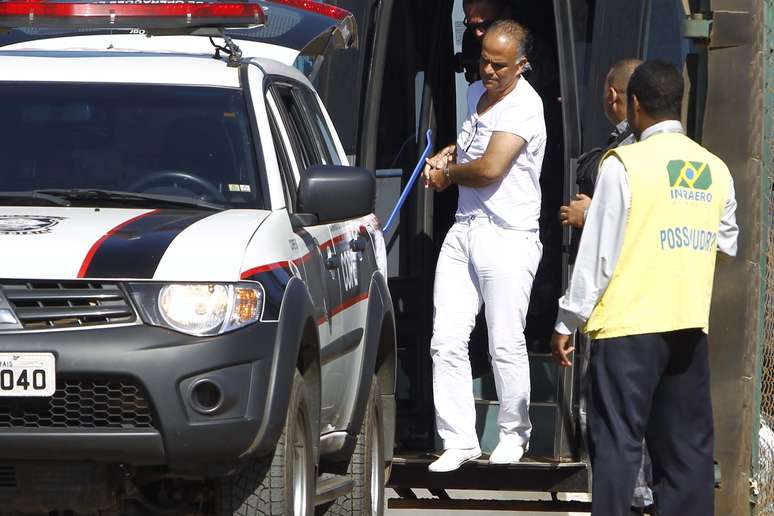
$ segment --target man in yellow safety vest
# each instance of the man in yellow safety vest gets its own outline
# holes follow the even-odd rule
[[[614,516],[629,514],[629,504],[642,456],[641,442],[645,436],[653,463],[655,503],[659,516],[708,516],[714,513],[713,429],[707,346],[708,321],[717,250],[734,257],[737,247],[736,203],[732,177],[723,161],[684,135],[680,120],[683,91],[683,77],[672,64],[649,60],[637,68],[628,83],[628,122],[640,142],[611,150],[601,162],[596,188],[584,228],[570,286],[561,301],[553,342],[553,355],[562,366],[570,366],[571,335],[578,326],[592,338],[589,370],[587,420],[590,457],[593,471],[592,514]]]

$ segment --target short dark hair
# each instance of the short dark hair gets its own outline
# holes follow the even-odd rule
[[[628,97],[631,103],[632,96],[636,96],[642,109],[650,116],[659,119],[680,119],[682,109],[683,87],[683,78],[675,66],[668,62],[657,60],[645,61],[635,69],[629,81],[627,89]]]
[[[528,54],[530,47],[530,35],[528,30],[521,24],[511,19],[502,19],[495,22],[486,32],[487,35],[497,36],[501,35],[513,41],[516,46],[516,53],[518,58],[524,57]]]

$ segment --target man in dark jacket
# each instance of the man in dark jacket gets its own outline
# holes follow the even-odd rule
[[[560,219],[563,225],[569,225],[579,229],[583,227],[586,213],[590,204],[600,160],[607,151],[618,146],[634,143],[635,139],[627,121],[627,85],[632,74],[642,61],[638,59],[629,58],[618,61],[611,67],[604,82],[603,103],[603,109],[608,119],[615,129],[611,134],[605,148],[595,148],[582,155],[579,159],[576,180],[579,187],[579,194],[566,206],[560,207]]]

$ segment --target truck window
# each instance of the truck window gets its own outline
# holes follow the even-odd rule
[[[277,121],[273,112],[268,109],[269,117],[269,122],[276,156],[283,186],[283,190],[286,202],[286,206],[289,212],[294,212],[296,203],[296,185],[289,157],[283,142],[284,140]]]
[[[298,162],[299,171],[302,175],[308,167],[313,165],[325,163],[318,146],[310,129],[310,125],[294,92],[295,87],[287,84],[275,84],[273,88],[278,107],[285,123],[294,153]]]
[[[340,165],[341,161],[332,134],[323,114],[316,96],[311,91],[305,91],[304,98],[306,107],[312,121],[311,128],[321,152],[328,164]]]
[[[263,207],[264,203],[245,100],[240,89],[162,85],[87,84],[20,82],[0,82],[0,161],[3,167],[3,179],[0,191],[24,191],[46,189],[98,189],[172,196],[209,201],[234,207]]]

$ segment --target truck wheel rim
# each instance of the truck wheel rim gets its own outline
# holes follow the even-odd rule
[[[305,424],[303,414],[299,413],[295,420],[294,436],[292,450],[293,505],[294,509],[294,514],[298,516],[305,516],[308,503],[308,487],[307,476],[308,478],[307,448],[308,444],[306,439]]]

